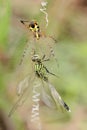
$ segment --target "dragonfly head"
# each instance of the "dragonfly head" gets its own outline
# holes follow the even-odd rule
[[[35,62],[41,62],[40,56],[36,54],[32,56],[32,61]]]

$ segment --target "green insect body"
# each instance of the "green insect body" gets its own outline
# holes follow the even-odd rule
[[[35,62],[35,72],[37,76],[45,81],[48,81],[47,72],[46,67],[42,64],[41,60],[39,60]]]
[[[35,67],[34,65],[35,72],[37,76],[45,81],[48,81],[47,73],[47,69],[46,68],[43,64],[41,60],[42,59],[39,59],[38,55],[34,55],[34,58],[33,56],[32,61],[36,62],[35,63]],[[36,58],[36,59],[35,60],[35,58]]]
[[[61,97],[52,84],[50,84],[48,80],[48,76],[47,73],[51,74],[52,75],[56,76],[56,75],[50,72],[49,71],[45,66],[44,67],[43,61],[46,61],[44,60],[42,61],[38,55],[33,55],[32,60],[34,63],[35,61],[34,69],[37,76],[48,83],[48,85],[51,91],[51,94],[56,104],[57,107],[58,103],[63,107],[69,112],[71,112],[71,111],[68,105],[63,101]]]

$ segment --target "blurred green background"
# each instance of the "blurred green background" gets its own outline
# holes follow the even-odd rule
[[[52,115],[54,120],[50,121],[46,120],[44,115],[44,119],[44,129],[49,130],[50,129],[59,130],[57,129],[64,130],[74,130],[87,130],[87,0],[70,0],[66,1],[62,0],[48,0],[47,9],[48,14],[49,22],[47,29],[43,26],[43,20],[45,25],[45,15],[40,11],[41,5],[41,0],[10,0],[4,1],[6,0],[0,0],[0,114],[0,119],[4,118],[3,119],[4,124],[9,128],[2,128],[2,130],[14,129],[15,130],[28,130],[26,118],[19,113],[21,112],[14,113],[10,120],[7,116],[9,111],[11,107],[14,102],[15,94],[14,87],[16,84],[17,77],[15,77],[14,73],[17,66],[20,60],[22,54],[25,47],[25,42],[27,39],[28,35],[26,35],[26,31],[24,27],[20,24],[20,19],[30,20],[35,19],[41,24],[46,33],[54,36],[58,41],[56,48],[56,57],[58,58],[59,70],[59,77],[60,75],[59,81],[55,79],[54,84],[64,100],[68,103],[70,107],[72,112],[68,115],[62,114],[58,116],[57,112],[51,112],[48,114],[49,109],[43,110],[42,114],[46,113],[50,119]],[[26,113],[26,110],[22,113]]]

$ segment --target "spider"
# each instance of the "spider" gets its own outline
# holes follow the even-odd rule
[[[31,31],[34,37],[37,41],[38,43],[40,39],[43,37],[45,39],[42,39],[44,40],[39,42],[43,42],[42,43],[42,44],[37,43],[33,45],[37,47],[38,45],[38,48],[41,48],[40,51],[43,52],[44,45],[46,49],[47,48],[49,49],[47,51],[51,50],[50,51],[50,55],[49,53],[50,57],[54,57],[55,60],[57,64],[57,68],[59,66],[57,62],[58,62],[53,49],[54,44],[55,43],[56,43],[58,41],[56,39],[51,36],[49,36],[47,37],[53,40],[51,40],[51,43],[50,43],[49,44],[49,39],[47,39],[48,41],[46,41],[46,43],[44,43],[45,41],[46,36],[47,35],[43,34],[37,21],[34,20],[30,22],[28,21],[20,20],[20,21],[27,29]],[[29,44],[30,45],[29,42],[24,50],[23,55],[22,53],[22,57],[19,64],[20,66],[23,62],[23,60],[26,54],[26,52],[28,48]],[[54,42],[54,43],[53,43],[52,42]],[[51,44],[52,43],[52,44],[51,46]]]

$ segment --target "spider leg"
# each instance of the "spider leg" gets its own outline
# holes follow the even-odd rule
[[[22,65],[24,58],[26,55],[27,50],[29,46],[29,44],[28,42],[25,48],[21,57],[21,59],[19,63],[19,66]]]
[[[42,62],[47,61],[51,60],[50,59],[50,58],[45,59],[46,55],[44,54],[42,58]]]

